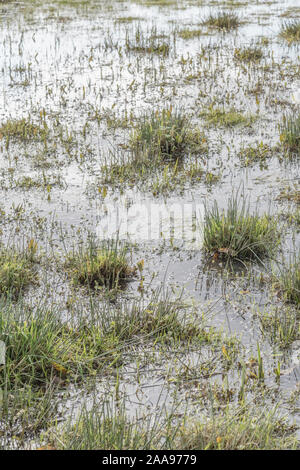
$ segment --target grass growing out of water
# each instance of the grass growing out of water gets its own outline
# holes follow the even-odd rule
[[[268,158],[271,158],[276,150],[276,148],[272,149],[273,148],[268,145],[261,142],[254,145],[249,145],[241,149],[238,155],[241,160],[243,165],[248,166],[252,165],[256,163],[264,164]]]
[[[261,60],[263,56],[263,52],[261,48],[255,47],[248,47],[244,48],[236,48],[234,52],[234,58],[239,61],[244,62],[257,62]]]
[[[14,297],[18,296],[24,288],[37,281],[37,275],[34,269],[31,257],[29,253],[20,253],[13,249],[2,249],[0,252],[0,294],[11,295]]]
[[[204,231],[204,248],[210,252],[227,258],[243,260],[250,259],[255,259],[259,260],[265,256],[270,256],[278,245],[280,238],[275,220],[266,215],[262,216],[254,215],[249,214],[249,207],[244,200],[240,206],[237,197],[230,198],[227,211],[220,211],[216,202],[211,210],[206,207]]]
[[[281,286],[284,296],[286,300],[300,306],[300,250],[295,254],[290,258],[288,263],[284,265],[280,272],[279,278],[279,282]]]
[[[69,254],[66,261],[66,267],[75,285],[83,285],[93,289],[104,287],[111,289],[116,289],[120,287],[134,275],[136,268],[129,265],[127,258],[128,254],[128,250],[125,245],[121,247],[117,242],[108,242],[99,247],[96,246],[92,243],[85,249]]]
[[[138,159],[142,155],[147,156],[151,159],[170,160],[176,161],[188,153],[194,153],[203,151],[204,147],[206,150],[206,139],[199,129],[195,129],[191,128],[188,118],[182,113],[178,111],[174,111],[171,109],[164,109],[160,112],[154,112],[150,115],[144,116],[141,120],[131,136],[130,142],[130,146]]]
[[[291,116],[285,116],[282,123],[280,127],[280,140],[286,150],[290,153],[294,153],[299,155],[300,151],[300,112],[294,116],[290,115]]]
[[[237,110],[231,109],[230,111],[226,111],[223,109],[211,107],[209,109],[201,112],[199,116],[204,118],[207,122],[208,125],[217,126],[233,127],[239,125],[249,125],[254,122],[255,118],[251,116],[247,116],[236,111]]]
[[[290,43],[296,41],[300,41],[300,21],[295,19],[284,23],[281,29],[280,36],[287,40]]]
[[[39,126],[35,124],[29,119],[24,118],[22,119],[9,120],[2,124],[0,128],[0,139],[4,137],[7,143],[12,139],[19,140],[23,141],[38,140],[44,141],[48,135],[49,131],[45,123],[43,127]]]
[[[283,348],[287,348],[292,343],[300,338],[300,326],[296,316],[294,312],[287,308],[276,309],[272,309],[272,306],[262,312],[258,311],[258,315],[261,323],[263,335],[268,335],[273,343],[278,345]]]
[[[286,421],[276,416],[276,408],[266,413],[265,409],[260,411],[251,406],[242,406],[235,409],[227,408],[224,414],[203,420],[189,424],[182,428],[179,442],[179,448],[190,450],[237,450],[296,449],[297,443],[293,426],[289,426]]]
[[[184,29],[184,30],[179,31],[178,36],[182,38],[183,39],[193,39],[202,35],[203,33],[203,31],[199,29],[195,30]]]
[[[203,20],[202,24],[222,30],[228,31],[233,29],[237,29],[240,25],[241,23],[240,19],[237,14],[224,12],[219,12],[218,14],[214,14],[212,13],[204,20]]]
[[[152,28],[152,29],[149,35],[147,34],[145,35],[143,31],[138,27],[135,33],[134,39],[132,41],[127,34],[126,41],[126,47],[127,51],[131,51],[141,53],[151,54],[156,54],[166,56],[169,54],[170,48],[169,40],[168,36],[158,34],[156,28]]]
[[[220,450],[295,449],[297,445],[294,426],[289,426],[285,420],[276,416],[276,407],[266,413],[266,410],[259,411],[252,406],[237,406],[233,408],[227,408],[217,416],[213,415],[208,418],[199,417],[185,422],[181,427],[172,425],[171,412],[168,416],[161,413],[151,422],[150,415],[142,420],[128,418],[123,408],[117,410],[111,405],[106,404],[101,408],[95,406],[89,413],[85,408],[75,424],[69,423],[51,439],[53,445],[60,449],[82,450],[113,449],[122,450],[126,449],[137,450],[145,449],[200,450]]]

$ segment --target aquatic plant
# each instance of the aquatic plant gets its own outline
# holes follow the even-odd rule
[[[74,284],[78,284],[85,285],[93,289],[101,287],[106,287],[110,289],[117,288],[128,281],[132,277],[137,268],[129,266],[127,259],[128,249],[125,245],[121,246],[115,241],[103,243],[101,246],[97,246],[93,243],[89,243],[87,247],[68,254],[66,261],[65,266]]]
[[[267,215],[259,216],[256,214],[252,216],[249,212],[249,206],[245,200],[239,205],[238,196],[233,196],[228,202],[228,207],[226,211],[220,211],[216,202],[211,209],[206,207],[205,214],[205,223],[203,231],[203,236],[204,248],[208,251],[222,257],[241,260],[250,259],[260,260],[263,256],[271,256],[278,245],[280,238],[277,228],[276,221],[271,217]]]

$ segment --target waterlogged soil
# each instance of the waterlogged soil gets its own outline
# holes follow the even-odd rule
[[[89,313],[89,299],[83,288],[74,290],[61,266],[61,261],[68,251],[76,247],[92,234],[100,239],[115,235],[116,225],[110,217],[130,219],[130,241],[132,245],[132,264],[144,259],[143,278],[136,276],[117,300],[128,304],[138,298],[149,299],[156,288],[172,291],[174,298],[179,294],[203,316],[208,324],[238,338],[241,357],[246,361],[257,357],[259,346],[264,365],[266,394],[269,403],[280,402],[282,412],[288,413],[290,420],[300,422],[299,403],[300,366],[299,361],[299,334],[286,349],[278,345],[262,326],[261,314],[285,308],[271,281],[271,269],[300,247],[297,226],[285,216],[296,211],[296,203],[278,197],[289,188],[299,188],[299,160],[288,159],[280,147],[280,124],[285,114],[295,112],[297,108],[291,97],[293,85],[300,79],[299,44],[290,45],[278,36],[284,20],[299,16],[298,1],[248,1],[234,7],[242,22],[237,30],[225,33],[200,24],[208,14],[233,8],[232,2],[178,1],[164,6],[150,2],[92,1],[2,2],[0,6],[0,123],[25,118],[48,129],[46,138],[8,139],[0,129],[1,236],[4,244],[16,243],[25,246],[34,238],[44,260],[39,267],[40,282],[25,293],[25,301],[34,306],[44,300],[52,306],[60,306],[62,317],[70,311],[70,298],[75,311]],[[216,368],[210,386],[221,387],[224,373],[219,368],[223,353],[213,354],[207,345],[199,350],[188,346],[162,353],[143,344],[123,356],[123,367],[96,378],[96,383],[70,387],[59,394],[58,416],[62,424],[71,415],[76,415],[83,404],[89,406],[111,396],[112,401],[124,399],[129,415],[159,412],[166,408],[174,412],[174,419],[180,420],[188,408],[190,415],[206,412],[209,406],[206,392],[207,376],[201,371],[205,363]],[[220,208],[227,208],[228,200],[237,190],[248,198],[251,210],[280,216],[282,245],[276,258],[263,264],[237,264],[226,270],[220,260],[207,257],[203,251],[201,236],[191,249],[186,239],[178,236],[170,239],[167,217],[150,219],[158,231],[152,239],[144,234],[149,207],[194,206],[202,209],[216,200]],[[132,129],[144,113],[171,106],[187,114],[192,124],[200,127],[206,135],[208,152],[198,158],[205,175],[214,175],[193,183],[186,177],[171,187],[160,172],[147,182],[120,180],[110,183],[105,180],[103,166],[123,157]],[[253,118],[249,124],[230,127],[208,125],[203,113],[212,106],[240,112]],[[129,50],[125,42],[134,42],[138,30],[147,40],[152,34],[169,45],[168,55]],[[262,143],[272,148],[270,154],[262,161],[245,164],[239,156],[241,149]],[[235,49],[254,45],[261,48],[263,55],[260,61],[251,64],[237,61],[234,56]],[[237,366],[227,373],[228,389],[239,389],[240,371]],[[183,39],[180,30],[203,30],[195,37]],[[175,226],[181,227],[181,217],[175,212]],[[38,445],[34,439],[21,444],[26,447]],[[280,379],[274,372],[279,360],[281,364]],[[256,395],[254,385],[248,396]],[[128,216],[131,207],[139,208]],[[98,303],[104,302],[99,293]]]

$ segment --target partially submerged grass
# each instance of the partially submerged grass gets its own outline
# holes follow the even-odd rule
[[[192,29],[183,29],[178,32],[178,36],[182,38],[183,39],[193,39],[202,35],[203,35],[203,31],[200,29],[190,30]]]
[[[288,348],[292,343],[300,338],[300,324],[294,311],[287,307],[279,309],[270,307],[261,312],[257,312],[261,323],[262,331],[263,335],[269,337],[272,342],[278,345],[282,348]]]
[[[141,118],[137,127],[131,136],[130,142],[130,146],[137,158],[139,158],[141,154],[150,158],[157,158],[164,160],[175,160],[180,159],[189,153],[203,152],[204,147],[206,150],[206,140],[202,132],[196,128],[192,128],[188,119],[183,112],[175,111],[171,109],[164,109],[160,112],[154,112]]]
[[[276,221],[268,215],[258,216],[257,214],[253,215],[249,214],[249,207],[244,200],[240,205],[237,196],[230,198],[227,211],[220,211],[216,202],[211,209],[206,208],[204,230],[204,248],[217,256],[223,256],[227,258],[242,260],[249,259],[261,260],[262,257],[268,256],[270,257],[278,246],[280,237],[277,227]]]
[[[210,13],[210,14],[207,18],[202,21],[202,24],[205,25],[222,30],[228,31],[233,29],[237,29],[240,26],[241,22],[239,16],[233,13],[223,12],[219,12],[216,14]]]
[[[142,420],[128,418],[123,408],[118,410],[106,404],[101,408],[94,406],[90,412],[83,408],[80,416],[74,424],[70,423],[62,430],[57,430],[56,434],[50,436],[50,442],[57,449],[85,450],[115,449],[120,450],[162,449],[183,450],[218,450],[297,449],[297,440],[295,436],[295,427],[288,424],[286,420],[277,416],[276,407],[268,411],[260,410],[253,406],[243,406],[229,407],[217,416],[214,415],[208,418],[200,417],[192,419],[185,419],[182,426],[172,424],[171,416],[161,414],[151,421],[150,415]]]
[[[220,108],[215,108],[211,106],[208,110],[200,112],[199,116],[203,118],[207,121],[207,125],[218,126],[233,127],[239,125],[251,125],[254,121],[256,117],[245,115],[233,109],[226,111]]]
[[[239,151],[238,156],[241,160],[244,166],[250,166],[258,162],[260,165],[264,165],[267,159],[271,158],[278,149],[276,148],[272,148],[269,144],[265,144],[261,141],[260,143],[256,143],[256,145],[249,145],[243,148]]]
[[[253,406],[246,406],[234,409],[227,408],[223,415],[205,419],[198,422],[195,419],[181,429],[178,448],[190,450],[236,450],[297,449],[297,441],[294,433],[295,429],[293,426],[289,426],[286,421],[276,416],[276,408],[270,411],[260,410]]]
[[[65,266],[71,278],[75,285],[83,285],[93,289],[104,287],[111,289],[115,289],[124,285],[134,274],[137,268],[129,266],[128,259],[128,249],[125,245],[121,246],[118,242],[113,241],[104,243],[100,246],[96,246],[94,243],[90,243],[85,249],[81,249],[71,253],[67,257]]]
[[[33,260],[31,254],[25,251],[23,252],[13,248],[6,249],[4,248],[0,248],[0,294],[16,297],[29,285],[37,281],[37,274],[33,264]]]
[[[277,198],[277,200],[285,200],[290,201],[297,204],[300,204],[300,186],[296,185],[295,185],[292,187],[289,186],[282,190]]]
[[[158,34],[156,28],[152,28],[151,32],[145,35],[143,31],[138,27],[135,32],[134,39],[130,39],[127,34],[126,41],[126,47],[127,51],[129,51],[147,54],[156,54],[160,55],[164,57],[168,56],[170,50],[170,46],[169,37],[163,34]]]
[[[47,138],[49,131],[46,124],[42,127],[35,124],[29,119],[24,118],[22,119],[14,119],[8,120],[1,125],[0,130],[0,139],[5,138],[7,143],[12,139],[27,142],[32,140],[34,141],[38,140],[43,141]]]
[[[284,116],[283,120],[280,126],[280,140],[285,149],[290,153],[293,153],[299,156],[300,152],[300,114],[299,112],[295,115],[289,115]]]
[[[234,52],[234,58],[239,61],[248,63],[251,62],[258,62],[262,59],[263,55],[263,52],[261,48],[257,47],[247,47],[245,48],[236,48]]]
[[[287,40],[290,43],[297,41],[300,41],[300,21],[296,19],[294,19],[288,21],[283,24],[281,29],[280,36]]]
[[[288,301],[300,306],[300,250],[292,255],[287,263],[284,263],[280,270],[279,279],[279,284],[281,288],[284,298]]]

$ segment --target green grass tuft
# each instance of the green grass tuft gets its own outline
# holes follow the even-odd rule
[[[297,41],[300,41],[300,21],[295,19],[286,22],[283,24],[281,29],[280,36],[287,40],[290,43]]]
[[[10,295],[14,297],[18,296],[27,286],[37,281],[37,274],[34,268],[31,256],[29,252],[20,252],[12,248],[10,249],[2,249],[0,252],[0,294]]]
[[[292,302],[298,306],[300,306],[300,249],[297,253],[290,257],[289,262],[284,264],[280,271],[279,278],[279,283],[281,287],[284,297],[288,302]]]
[[[151,159],[153,158],[163,160],[175,160],[180,159],[188,153],[202,152],[205,147],[206,150],[206,140],[202,132],[198,129],[191,128],[188,118],[182,113],[178,111],[174,111],[171,109],[164,109],[160,112],[154,112],[150,115],[145,115],[140,121],[134,132],[132,133],[130,141],[130,147],[138,158],[141,154]]]
[[[280,126],[280,140],[285,149],[290,153],[293,153],[299,155],[300,153],[300,113],[298,113],[294,116],[290,115],[288,116],[284,116],[283,120]]]
[[[263,52],[261,48],[255,47],[247,47],[245,48],[236,48],[234,52],[234,58],[239,61],[248,63],[251,62],[258,62],[262,59],[263,55]]]
[[[92,243],[86,248],[69,254],[66,261],[65,266],[71,278],[75,285],[83,285],[93,289],[104,287],[111,289],[116,289],[124,284],[134,275],[136,268],[129,265],[127,260],[128,250],[125,245],[120,247],[116,241],[104,243],[99,248]]]
[[[204,248],[210,252],[227,258],[243,260],[248,259],[255,259],[259,260],[265,256],[271,256],[275,249],[278,245],[280,237],[277,228],[276,222],[270,217],[266,215],[261,217],[249,214],[249,208],[244,201],[239,208],[237,196],[230,199],[227,211],[219,211],[216,201],[212,209],[206,208],[204,231]]]
[[[222,30],[228,31],[233,29],[237,29],[240,26],[241,22],[239,16],[233,13],[224,12],[220,12],[216,14],[211,13],[206,19],[202,21],[202,24],[205,25]]]

